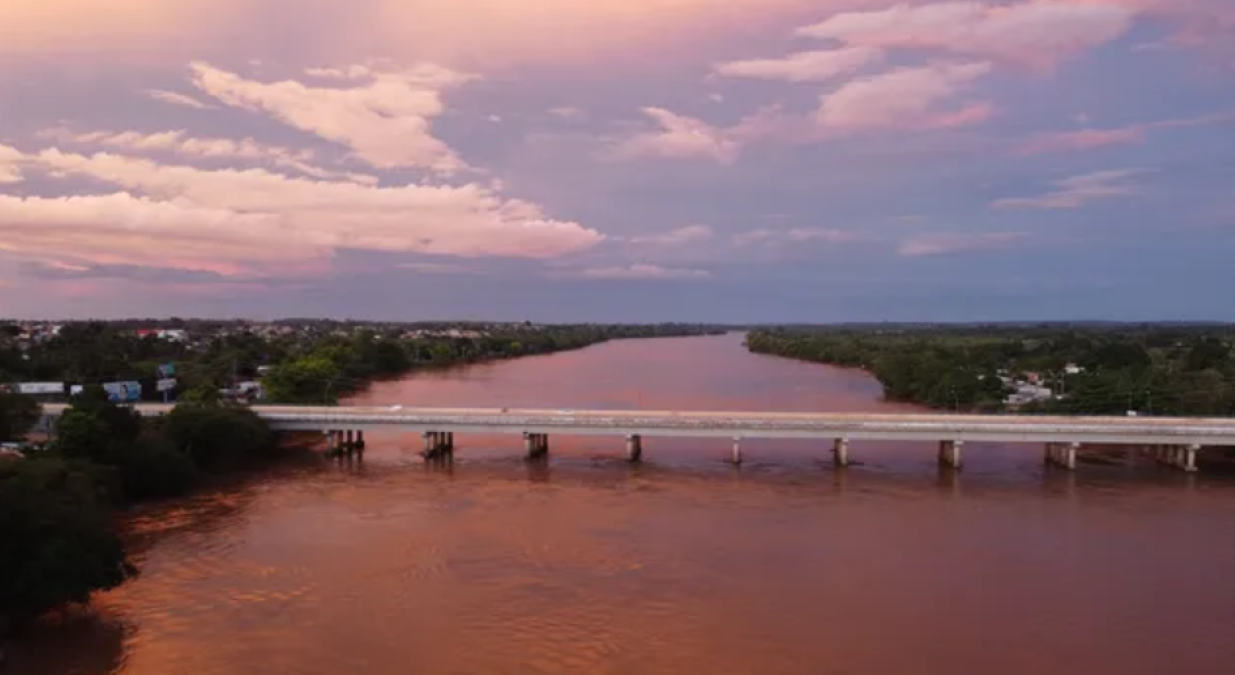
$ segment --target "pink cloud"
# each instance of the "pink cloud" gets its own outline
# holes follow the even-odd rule
[[[23,181],[23,176],[19,170],[19,164],[23,159],[23,155],[15,149],[0,145],[0,185],[17,183]]]
[[[672,269],[650,264],[634,264],[624,267],[591,268],[583,270],[580,274],[585,278],[603,280],[662,280],[703,279],[708,278],[712,275],[705,270],[693,269]]]
[[[674,159],[706,159],[722,164],[730,164],[735,161],[746,143],[773,134],[778,120],[772,109],[759,112],[728,128],[715,127],[697,119],[683,116],[661,108],[643,108],[643,113],[658,123],[659,129],[640,133],[621,142],[608,153],[611,159],[625,160],[656,157]]]
[[[1049,68],[1060,60],[1119,37],[1131,27],[1134,11],[1112,4],[1076,4],[1061,0],[1040,0],[1007,5],[978,2],[946,2],[922,5],[899,4],[885,10],[843,13],[798,31],[802,36],[838,40],[847,45],[891,49],[931,50],[1017,63],[1036,68]]]
[[[1228,122],[1233,118],[1229,115],[1211,115],[1199,117],[1170,120],[1126,126],[1121,128],[1101,129],[1090,128],[1073,131],[1048,133],[1040,135],[1024,143],[1020,150],[1024,154],[1037,154],[1060,151],[1076,151],[1096,149],[1110,146],[1134,144],[1144,142],[1150,131],[1191,127]]]
[[[661,246],[678,246],[706,241],[712,238],[713,234],[712,228],[706,225],[695,224],[673,229],[659,234],[637,236],[630,239],[631,243]]]
[[[150,133],[101,131],[78,133],[62,127],[45,130],[37,134],[42,138],[52,139],[66,144],[97,145],[140,154],[166,152],[188,157],[237,160],[261,163],[288,169],[319,179],[337,179],[372,185],[379,181],[375,176],[350,172],[331,171],[310,164],[314,157],[314,152],[264,144],[250,138],[235,140],[220,138],[196,138],[188,136],[184,130]]]
[[[259,169],[211,170],[107,154],[81,155],[53,149],[22,155],[22,165],[48,172],[88,178],[138,193],[143,197],[107,196],[71,199],[9,202],[10,213],[0,223],[19,237],[39,236],[31,224],[60,223],[56,231],[109,232],[150,243],[152,251],[165,238],[175,250],[183,238],[213,243],[196,247],[208,261],[217,243],[217,260],[241,264],[247,254],[229,253],[237,238],[271,250],[267,255],[313,260],[341,248],[409,252],[458,257],[510,257],[546,259],[591,248],[605,238],[600,233],[575,223],[547,218],[537,204],[507,197],[475,183],[456,187],[409,185],[388,187],[293,178]],[[67,258],[86,243],[66,233],[57,240]],[[100,263],[114,250],[89,258]],[[98,211],[94,220],[84,216],[93,210]],[[97,248],[104,244],[91,240],[90,246]]]
[[[402,71],[377,70],[367,65],[351,67],[344,72],[346,79],[361,79],[363,84],[338,88],[305,85],[292,80],[273,83],[256,82],[202,63],[193,63],[194,83],[199,89],[230,106],[266,113],[293,127],[350,147],[357,157],[380,169],[418,167],[448,176],[468,167],[448,146],[431,134],[431,120],[446,111],[441,95],[443,91],[471,80],[472,76],[435,66],[425,65]]]
[[[778,247],[798,245],[814,241],[833,243],[851,243],[863,241],[867,238],[858,233],[828,228],[807,227],[784,230],[761,228],[735,234],[731,240],[735,247],[748,248],[754,246],[765,247]]]
[[[1116,145],[1125,145],[1143,142],[1145,138],[1145,128],[1137,126],[1114,129],[1084,129],[1076,131],[1045,134],[1033,139],[1025,144],[1020,151],[1024,154],[1038,154],[1050,152],[1094,149]]]
[[[146,93],[150,98],[174,105],[200,110],[211,110],[216,107],[202,102],[197,99],[187,95],[175,92],[163,90],[147,90]]]
[[[1138,187],[1127,182],[1127,179],[1145,172],[1141,169],[1121,169],[1102,171],[1079,175],[1054,182],[1055,189],[1039,196],[1024,198],[1008,198],[997,200],[991,204],[992,208],[1005,209],[1059,210],[1080,208],[1092,201],[1132,195],[1138,193]]]
[[[975,80],[988,73],[992,67],[986,63],[935,63],[923,67],[903,68],[849,82],[834,92],[822,97],[822,104],[815,117],[819,124],[827,128],[855,130],[885,128],[927,128],[952,127],[981,121],[990,115],[990,107],[984,103],[969,104],[958,110],[939,110],[940,104],[966,89]]]
[[[921,257],[995,250],[1008,248],[1026,239],[1026,232],[1005,232],[1003,233],[941,233],[912,237],[902,242],[898,250],[899,255],[910,257]]]
[[[719,64],[714,68],[716,73],[724,76],[786,81],[791,82],[821,82],[852,73],[864,66],[881,60],[883,52],[876,48],[859,46],[820,51],[802,52],[778,59],[760,59],[736,61]]]
[[[328,255],[329,247],[300,239],[288,239],[276,216],[244,213],[199,206],[184,200],[161,202],[121,193],[108,195],[53,198],[0,196],[0,252],[65,269],[79,269],[83,265],[125,265],[168,268],[233,275],[270,266],[284,267]]]

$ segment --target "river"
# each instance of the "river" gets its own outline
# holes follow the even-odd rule
[[[393,432],[370,435],[363,463],[302,463],[186,500],[145,508],[127,525],[142,577],[97,599],[92,611],[74,613],[29,635],[14,650],[10,671],[25,675],[454,674],[663,674],[754,675],[1024,674],[1219,675],[1235,669],[1235,482],[1211,476],[1184,476],[1144,464],[1087,464],[1074,474],[1043,470],[1041,447],[969,444],[963,474],[940,473],[929,444],[852,443],[858,466],[836,472],[825,446],[803,442],[747,442],[743,467],[726,465],[728,442],[645,438],[643,465],[623,462],[623,439],[553,437],[548,464],[526,464],[517,436],[459,436],[452,466],[426,466],[417,456],[419,438]],[[737,335],[613,342],[574,352],[414,375],[406,380],[376,384],[353,400],[365,404],[810,411],[913,409],[881,402],[879,385],[863,373],[748,354]]]

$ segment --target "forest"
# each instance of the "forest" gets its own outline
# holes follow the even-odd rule
[[[1235,327],[1222,325],[1052,325],[1031,326],[925,326],[805,327],[762,329],[749,333],[746,346],[753,352],[840,366],[866,369],[880,381],[888,400],[917,403],[939,409],[971,412],[1039,414],[1127,414],[1169,416],[1235,416]],[[1008,403],[1018,387],[1026,387],[1038,397],[1030,402]]]

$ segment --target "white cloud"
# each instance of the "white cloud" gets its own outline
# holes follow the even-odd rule
[[[659,234],[637,236],[630,239],[631,243],[663,246],[677,246],[705,241],[711,239],[713,235],[712,227],[696,224],[673,229]]]
[[[215,106],[206,104],[192,97],[180,93],[162,90],[147,90],[145,93],[153,99],[165,102],[171,104],[201,110],[215,109]]]
[[[967,88],[972,82],[990,71],[990,63],[934,63],[927,66],[897,69],[886,73],[851,81],[832,93],[822,97],[822,103],[816,115],[817,122],[824,127],[843,129],[902,128],[935,128],[959,126],[983,120],[991,114],[991,107],[985,103],[969,103],[960,108],[941,111],[939,105]]]
[[[990,205],[997,209],[1025,209],[1056,210],[1081,208],[1091,201],[1133,195],[1139,190],[1125,180],[1145,172],[1139,169],[1121,169],[1095,172],[1071,177],[1053,183],[1056,189],[1036,197],[999,199]]]
[[[434,66],[422,66],[402,71],[376,71],[368,66],[352,66],[347,71],[347,79],[361,79],[366,83],[346,88],[308,86],[292,80],[270,83],[252,81],[203,63],[192,63],[194,85],[229,106],[267,113],[288,125],[350,147],[358,158],[381,170],[414,166],[448,176],[468,167],[444,142],[432,135],[431,120],[443,114],[445,109],[441,93],[475,78],[469,75]]]
[[[761,59],[736,61],[719,64],[715,67],[715,72],[725,76],[787,81],[792,82],[821,82],[852,73],[865,65],[879,61],[882,56],[882,49],[859,46],[819,51],[800,52],[780,59]]]
[[[220,138],[189,138],[184,130],[144,133],[132,131],[118,132],[108,131],[76,132],[60,127],[42,131],[37,136],[72,144],[95,145],[123,150],[130,153],[151,153],[166,152],[188,157],[255,161],[293,170],[320,179],[338,179],[367,184],[376,184],[379,180],[374,176],[349,172],[331,171],[312,165],[314,154],[309,150],[294,150],[286,147],[266,145],[248,137],[238,141]]]
[[[803,36],[840,41],[846,45],[889,49],[932,50],[1012,62],[1036,68],[1049,68],[1058,61],[1121,36],[1130,28],[1136,10],[1108,2],[1071,2],[1059,0],[1042,0],[1015,4],[990,4],[982,2],[946,2],[921,5],[899,4],[885,10],[843,13],[797,31]]]
[[[138,198],[111,203],[113,211],[135,210],[137,215],[111,218],[141,233],[151,226],[139,214],[162,203],[205,210],[216,217],[227,212],[236,218],[251,217],[267,225],[259,231],[274,233],[265,245],[297,252],[298,259],[311,249],[316,257],[342,248],[403,252],[462,257],[510,257],[544,259],[587,249],[603,240],[604,236],[577,223],[548,219],[537,205],[506,197],[481,185],[378,187],[345,182],[319,181],[289,177],[258,169],[236,170],[206,170],[102,153],[88,156],[51,149],[21,157],[24,164],[61,175],[86,177],[141,194]],[[183,224],[183,236],[199,240],[199,250],[210,251],[213,227]],[[68,236],[62,242],[65,255],[83,255]],[[22,208],[47,210],[54,205],[36,201]]]
[[[938,233],[912,237],[902,242],[898,250],[899,255],[909,257],[921,257],[1004,249],[1024,240],[1027,233],[1019,232],[1004,232],[1000,233]]]
[[[620,280],[664,280],[687,279],[703,279],[711,276],[708,271],[696,269],[676,269],[647,264],[635,264],[624,267],[591,268],[582,271],[581,276],[591,279]]]

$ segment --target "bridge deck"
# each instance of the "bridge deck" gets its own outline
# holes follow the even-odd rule
[[[1235,419],[1219,418],[1076,417],[992,415],[769,412],[573,410],[364,407],[253,406],[253,410],[280,430],[372,429],[395,428],[409,431],[551,433],[595,435],[630,434],[663,436],[904,440],[908,441],[1069,442],[1129,444],[1193,444],[1209,446],[1235,446]],[[170,405],[143,404],[136,407],[145,415],[160,415],[170,411]],[[57,416],[65,406],[47,405],[44,412]]]

